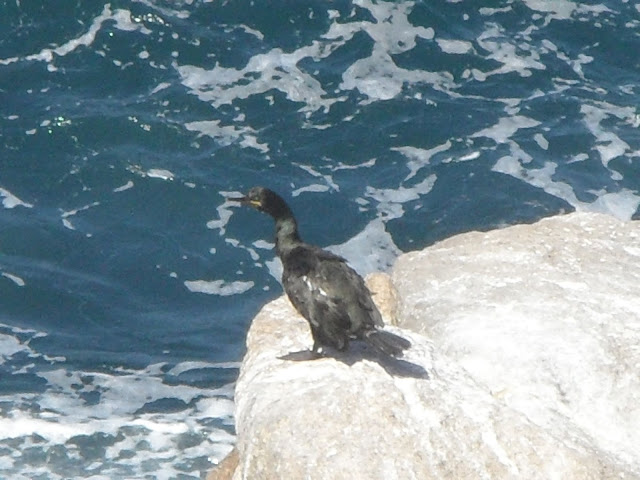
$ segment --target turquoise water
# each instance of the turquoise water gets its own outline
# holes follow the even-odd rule
[[[472,2],[337,2],[145,1],[110,2],[4,2],[0,8],[0,341],[0,478],[200,478],[233,444],[233,388],[250,320],[262,304],[280,294],[277,263],[272,256],[272,221],[256,212],[236,209],[226,198],[260,183],[283,193],[298,215],[303,236],[346,256],[361,273],[387,269],[399,253],[426,246],[462,231],[491,229],[577,209],[606,212],[623,219],[640,218],[640,78],[640,7],[630,2],[575,3],[570,1]]]

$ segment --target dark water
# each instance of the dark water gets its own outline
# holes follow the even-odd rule
[[[232,206],[225,197],[261,183],[283,193],[299,216],[303,236],[344,255],[363,273],[387,268],[400,252],[420,248],[462,231],[495,228],[577,209],[607,212],[624,219],[637,218],[640,201],[640,8],[632,2],[575,3],[570,1],[450,2],[193,1],[33,2],[7,1],[0,6],[0,311],[0,477],[17,479],[96,478],[199,478],[233,443],[233,388],[249,322],[261,305],[281,292],[271,246],[271,219]]]

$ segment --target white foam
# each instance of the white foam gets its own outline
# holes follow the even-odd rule
[[[61,215],[62,218],[66,218],[70,216],[73,216],[82,211],[85,211],[89,209],[97,206],[101,203],[96,201],[78,208],[66,211],[63,211]]]
[[[437,178],[435,174],[431,174],[418,184],[409,187],[387,188],[380,189],[368,186],[366,192],[366,196],[377,201],[377,209],[381,217],[385,220],[400,218],[404,215],[404,203],[412,201],[419,200],[420,196],[428,194],[432,190]]]
[[[184,281],[184,284],[190,292],[203,293],[213,295],[227,296],[232,295],[241,294],[254,287],[254,281],[239,281],[227,282],[223,280],[215,280],[211,281],[201,280],[193,280],[191,281]]]
[[[586,205],[578,200],[572,187],[567,183],[553,180],[553,176],[557,168],[557,164],[553,162],[546,162],[542,168],[538,169],[525,169],[521,164],[518,158],[513,156],[506,156],[499,159],[491,170],[504,173],[520,179],[527,183],[542,189],[546,192],[552,195],[563,199],[575,207]]]
[[[21,412],[16,412],[11,418],[0,418],[0,430],[5,432],[3,437],[13,439],[26,436],[37,435],[45,438],[53,443],[59,444],[63,444],[73,437],[80,435],[87,435],[93,433],[94,429],[89,425],[61,423],[55,420],[33,418],[28,416]]]
[[[316,184],[310,184],[303,187],[296,189],[291,192],[292,197],[296,197],[302,193],[306,193],[310,192],[315,193],[321,193],[329,191],[330,187],[326,185]]]
[[[402,53],[413,49],[416,45],[417,37],[429,40],[433,39],[435,34],[433,28],[412,25],[408,18],[413,6],[411,2],[388,2],[380,3],[369,0],[358,0],[353,3],[366,10],[375,18],[373,22],[364,21],[358,22],[334,22],[331,26],[330,31],[323,37],[332,39],[341,38],[349,39],[357,32],[363,31],[368,34],[381,49],[390,54]]]
[[[87,209],[93,208],[100,205],[100,202],[93,202],[78,208],[67,211],[63,211],[61,215],[63,225],[67,228],[71,230],[75,230],[75,226],[73,224],[69,219],[69,217],[77,215],[79,212],[89,210]]]
[[[129,189],[133,188],[134,184],[130,179],[127,183],[119,187],[114,188],[112,192],[117,193],[125,191]]]
[[[477,41],[480,47],[489,53],[485,57],[491,59],[501,64],[501,66],[488,72],[483,72],[484,78],[494,75],[500,75],[515,72],[524,77],[531,76],[533,70],[546,70],[546,66],[541,62],[538,52],[528,49],[527,56],[521,55],[517,44],[513,43],[512,36],[504,33],[504,29],[497,25],[493,25],[478,36]]]
[[[251,58],[245,67],[239,70],[232,68],[225,68],[219,65],[208,71],[196,66],[185,65],[176,67],[184,85],[194,94],[203,101],[211,103],[215,107],[231,104],[234,100],[247,98],[253,95],[263,94],[275,88],[285,94],[289,101],[303,103],[302,111],[314,111],[320,108],[328,108],[335,100],[325,100],[326,93],[321,87],[319,82],[310,75],[299,69],[297,65],[300,60],[307,57],[316,58],[328,55],[321,43],[315,43],[287,54],[278,48]],[[209,131],[217,129],[217,122],[212,123],[192,122],[191,129],[205,128]]]
[[[259,142],[257,138],[257,133],[251,128],[247,126],[243,127],[232,125],[223,126],[219,120],[204,120],[202,121],[196,121],[187,123],[184,125],[187,130],[198,132],[203,135],[206,135],[217,140],[221,145],[226,146],[238,142],[243,146],[253,148],[267,154],[269,150],[268,145]]]
[[[156,178],[170,181],[174,179],[175,175],[170,170],[164,169],[152,168],[145,172],[146,176],[150,178]]]
[[[6,456],[2,456],[4,457],[0,457],[0,470],[5,470],[5,471],[13,467],[14,465],[14,461],[10,458]]]
[[[219,218],[208,221],[206,225],[208,229],[219,230],[219,233],[222,237],[226,232],[226,227],[233,213],[232,208],[238,206],[238,203],[227,199],[230,197],[240,197],[243,195],[236,192],[221,192],[219,193],[225,197],[225,201],[216,208]]]
[[[240,368],[240,362],[235,362],[217,363],[214,365],[206,362],[196,361],[186,361],[180,363],[176,365],[167,372],[168,375],[173,375],[177,376],[188,371],[215,367],[216,368]]]
[[[3,206],[8,209],[11,209],[20,206],[27,208],[31,208],[34,206],[21,200],[16,196],[4,188],[0,187],[0,194],[3,198]]]
[[[640,205],[640,194],[624,187],[617,191],[593,191],[596,201],[586,202],[578,199],[573,187],[568,183],[554,179],[558,166],[557,162],[546,162],[542,168],[536,169],[525,168],[524,165],[531,161],[532,156],[525,151],[512,138],[520,129],[537,127],[540,122],[518,115],[508,117],[502,119],[495,125],[474,133],[471,137],[485,137],[493,139],[498,145],[508,145],[511,151],[510,155],[504,156],[497,161],[492,170],[510,175],[566,201],[575,208],[582,211],[594,211],[611,214],[623,220],[631,219]],[[604,102],[597,102],[592,104],[583,104],[580,108],[584,123],[595,138],[593,149],[598,153],[602,165],[610,171],[612,180],[622,180],[622,175],[610,167],[610,162],[614,159],[622,157],[639,157],[640,152],[635,151],[612,130],[602,126],[611,116],[631,124],[636,114],[633,107],[621,107]],[[540,133],[534,133],[533,138],[542,149],[547,150],[549,146],[547,139]],[[586,161],[590,158],[585,152],[570,158],[567,163]]]
[[[497,13],[509,12],[513,9],[510,5],[505,7],[497,8],[483,7],[479,8],[479,13],[484,16],[492,16],[496,14]]]
[[[171,87],[171,83],[167,82],[162,82],[160,83],[150,91],[150,95],[153,95],[160,91],[161,91],[167,88]]]
[[[62,221],[64,227],[70,230],[74,230],[76,229],[72,222],[66,218],[63,218]]]
[[[126,31],[132,31],[136,30],[147,34],[151,32],[140,23],[136,23],[132,21],[130,11],[119,9],[114,12],[111,11],[110,4],[106,4],[101,13],[92,22],[87,31],[78,37],[54,48],[46,48],[37,53],[25,56],[23,60],[30,61],[41,61],[49,63],[49,70],[55,70],[53,63],[56,56],[65,56],[79,48],[79,47],[92,45],[104,22],[111,20],[115,21],[116,28]],[[0,65],[14,63],[21,59],[17,57],[13,57],[8,59],[0,59]]]
[[[388,52],[375,45],[372,56],[357,61],[348,68],[343,75],[340,87],[345,90],[357,90],[369,98],[364,104],[377,100],[389,100],[401,94],[405,84],[411,85],[416,84],[430,84],[434,89],[447,91],[451,89],[453,85],[452,76],[447,72],[432,73],[420,70],[406,70],[397,66]]]
[[[370,11],[376,20],[347,22],[341,21],[336,11],[330,15],[331,25],[320,41],[314,41],[291,52],[285,52],[278,48],[253,56],[242,69],[226,68],[219,65],[209,70],[193,65],[175,65],[183,84],[200,99],[217,108],[232,104],[235,100],[244,99],[276,89],[283,93],[289,101],[302,104],[300,111],[308,114],[321,109],[327,111],[335,103],[343,99],[327,94],[318,80],[297,66],[302,59],[309,58],[316,60],[326,58],[352,38],[358,32],[366,32],[374,41],[372,56],[354,62],[344,74],[340,90],[358,90],[372,99],[389,99],[399,94],[404,83],[427,82],[440,89],[451,84],[452,76],[446,72],[434,73],[417,70],[407,70],[397,67],[390,55],[408,51],[415,47],[417,38],[434,39],[434,29],[411,25],[408,18],[413,4],[407,3],[395,4],[391,2],[379,3],[366,0],[357,1],[358,6]],[[222,126],[217,119],[187,123],[187,128],[215,138],[223,143],[245,139],[248,146],[262,148],[265,153],[269,149],[257,140],[257,135],[246,127]],[[448,47],[459,50],[463,47],[462,43],[451,40]]]
[[[467,41],[461,40],[456,40],[437,38],[436,41],[441,50],[445,53],[452,54],[465,54],[473,51],[473,47],[471,43]]]
[[[265,241],[266,240],[255,240],[257,241],[253,242],[253,246],[259,249],[263,249],[270,250],[274,248],[274,243]]]
[[[102,371],[69,370],[63,358],[53,358],[43,355],[29,345],[32,339],[46,335],[41,332],[0,324],[0,360],[7,375],[23,374],[40,377],[46,381],[46,390],[39,392],[5,393],[2,403],[11,405],[10,410],[0,404],[0,441],[6,448],[0,465],[11,478],[31,478],[44,476],[54,479],[62,478],[56,472],[82,466],[86,478],[141,478],[145,476],[175,478],[180,475],[191,474],[197,477],[228,453],[235,438],[229,431],[211,426],[215,424],[233,425],[233,385],[210,389],[180,383],[178,379],[165,383],[165,375],[176,375],[193,370],[239,368],[237,363],[214,364],[205,362],[185,362],[168,369],[165,363],[154,364],[139,370],[124,368]],[[148,412],[149,406],[168,399],[179,403],[169,412],[156,411]],[[25,460],[23,453],[27,449],[36,461]],[[46,467],[37,460],[38,456],[47,457]],[[88,447],[92,452],[88,458],[84,450]],[[100,445],[104,445],[104,453],[100,454]],[[63,455],[51,454],[62,450]]]
[[[490,127],[481,130],[473,134],[472,133],[472,138],[479,137],[486,137],[492,139],[498,144],[503,144],[508,142],[515,133],[522,129],[535,127],[541,124],[540,122],[525,116],[519,115],[504,117],[499,119],[498,123]]]
[[[524,169],[517,156],[504,156],[497,161],[492,170],[510,175],[536,187],[540,188],[549,194],[564,200],[579,211],[592,211],[610,214],[622,220],[630,220],[640,205],[640,195],[628,189],[622,189],[617,192],[608,193],[604,191],[592,192],[598,196],[593,203],[582,202],[578,199],[572,186],[567,183],[553,179],[557,168],[557,163],[547,161],[541,169]]]
[[[450,160],[456,162],[465,162],[469,161],[474,160],[480,157],[481,153],[478,151],[474,151],[455,159]],[[449,162],[444,162],[447,163]]]
[[[221,419],[226,418],[230,421],[232,421],[232,415],[229,414],[235,410],[234,401],[230,398],[214,397],[204,398],[198,401],[196,405],[196,408],[199,413],[207,417]]]
[[[595,150],[598,152],[602,163],[606,168],[609,168],[609,162],[613,159],[625,155],[638,157],[640,152],[633,152],[628,144],[624,141],[614,132],[606,129],[602,126],[602,122],[613,116],[626,121],[630,123],[634,121],[636,114],[635,108],[629,107],[620,107],[604,102],[599,102],[595,104],[585,104],[581,105],[580,112],[584,115],[583,122],[594,136],[596,140]]]
[[[0,334],[0,360],[4,359],[9,358],[19,352],[28,352],[31,350],[22,344],[16,337],[10,335]]]
[[[559,20],[567,20],[571,18],[573,14],[577,9],[577,4],[568,0],[556,0],[552,2],[544,0],[524,0],[525,5],[533,10],[544,13],[551,14],[551,18]]]
[[[619,191],[610,193],[600,192],[596,201],[589,205],[583,205],[581,210],[592,211],[611,214],[622,220],[630,220],[637,211],[640,204],[640,195],[628,189],[624,188]]]
[[[300,168],[314,177],[320,178],[324,181],[324,185],[320,184],[310,185],[297,189],[292,194],[294,197],[305,191],[320,192],[328,191],[330,187],[334,191],[340,191],[340,187],[334,180],[332,175],[323,173],[311,165],[295,164]]]
[[[264,263],[268,270],[270,275],[279,282],[281,282],[281,280],[283,269],[281,261],[278,257],[273,257],[272,259],[264,262]]]
[[[423,149],[410,146],[396,147],[391,148],[392,151],[397,151],[407,158],[407,165],[410,171],[405,180],[406,181],[412,178],[417,174],[419,170],[428,165],[433,155],[449,150],[452,145],[450,140],[447,140],[444,144],[428,149]]]
[[[384,222],[380,219],[376,219],[371,222],[360,232],[342,244],[328,247],[329,250],[347,259],[352,267],[361,275],[365,275],[372,272],[385,271],[390,268],[401,251],[395,244],[392,237],[386,230]]]
[[[247,25],[241,24],[237,26],[246,32],[254,36],[258,39],[260,40],[264,40],[264,35],[259,31],[249,27]]]
[[[533,138],[540,147],[544,150],[548,150],[549,145],[548,141],[542,134],[538,133],[533,136]]]
[[[9,279],[15,283],[16,285],[21,287],[25,286],[25,281],[17,275],[11,274],[7,272],[2,272],[1,275]]]

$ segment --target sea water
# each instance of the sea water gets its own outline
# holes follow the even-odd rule
[[[302,237],[344,255],[361,273],[388,269],[399,254],[465,231],[493,229],[578,209],[609,213],[623,220],[637,219],[640,202],[640,6],[634,2],[518,1],[185,1],[39,2],[10,0],[0,7],[0,478],[27,479],[201,478],[233,446],[233,388],[249,323],[262,304],[281,294],[271,219],[227,200],[257,184],[280,191],[298,215]]]

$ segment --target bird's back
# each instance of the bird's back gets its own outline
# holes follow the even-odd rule
[[[312,325],[325,324],[331,330],[342,330],[346,336],[360,336],[363,332],[382,325],[382,319],[362,278],[349,266],[343,258],[314,246],[301,244],[282,255],[283,271],[283,283],[285,290],[295,307]]]

